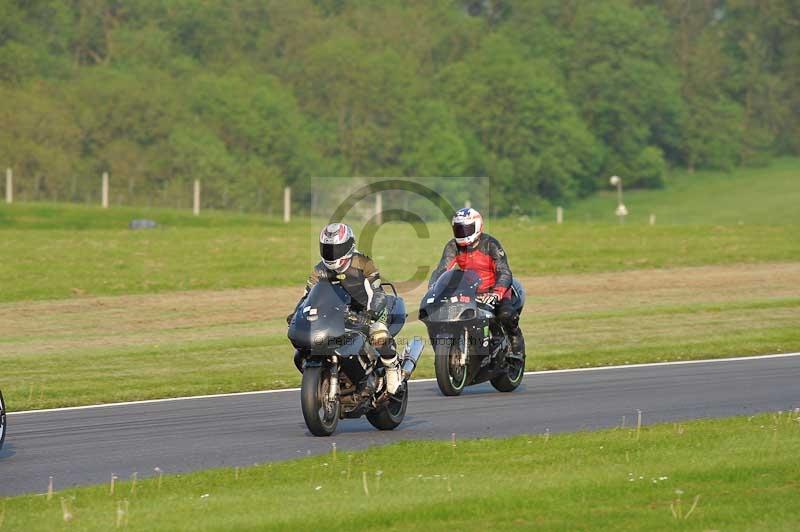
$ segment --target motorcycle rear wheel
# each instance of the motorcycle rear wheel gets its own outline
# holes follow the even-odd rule
[[[303,416],[309,430],[313,435],[325,437],[331,435],[336,429],[339,418],[339,398],[332,402],[328,400],[327,396],[330,383],[330,368],[317,366],[304,368],[301,389],[301,404]]]
[[[434,362],[437,384],[442,394],[446,396],[457,396],[461,394],[466,383],[467,365],[462,366],[458,364],[461,354],[460,349],[458,345],[439,341],[434,347]]]
[[[366,414],[367,419],[372,426],[380,430],[392,430],[401,424],[405,416],[408,400],[408,388],[407,383],[404,383],[394,396],[390,396],[388,402],[380,408]]]

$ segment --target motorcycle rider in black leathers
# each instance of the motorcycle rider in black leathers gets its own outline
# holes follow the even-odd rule
[[[513,279],[506,254],[498,240],[483,232],[483,218],[476,209],[465,208],[456,212],[452,220],[454,238],[446,244],[440,262],[432,274],[429,284],[429,289],[443,273],[455,267],[476,272],[481,277],[481,284],[478,289],[478,296],[481,303],[495,307],[496,315],[509,336],[512,352],[524,358],[525,352],[524,338],[519,325],[519,319],[524,303],[524,297],[513,286]]]
[[[347,224],[333,223],[324,227],[320,234],[320,250],[321,260],[314,268],[306,283],[305,291],[293,312],[287,316],[287,323],[291,323],[297,309],[301,307],[310,289],[321,279],[340,284],[351,297],[351,310],[366,315],[370,321],[369,340],[380,354],[382,363],[386,370],[386,378],[387,392],[394,394],[400,386],[401,378],[397,353],[387,325],[388,319],[387,297],[381,285],[380,274],[372,259],[356,250],[354,232]],[[294,361],[299,370],[303,371],[303,359],[308,354],[296,349]]]

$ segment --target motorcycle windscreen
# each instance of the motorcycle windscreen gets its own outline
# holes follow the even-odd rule
[[[345,333],[345,316],[350,304],[350,297],[340,284],[333,284],[323,279],[311,288],[305,300],[297,310],[288,332],[289,338],[294,346],[299,349],[310,349],[312,353],[327,353],[340,346]]]
[[[426,296],[429,298],[432,297],[439,299],[456,295],[468,295],[474,297],[481,282],[480,276],[476,272],[469,270],[461,270],[455,269],[446,272],[440,276],[432,288]]]
[[[451,321],[456,315],[461,316],[463,310],[467,307],[474,307],[478,288],[482,281],[477,273],[469,270],[451,270],[441,275],[434,285],[424,297],[420,305],[420,319],[425,320],[429,318],[439,321]]]

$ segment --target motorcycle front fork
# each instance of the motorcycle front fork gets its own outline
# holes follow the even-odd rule
[[[339,374],[338,360],[338,356],[334,355],[331,358],[330,374],[328,394],[328,398],[327,398],[330,402],[334,402],[338,395],[339,391],[338,372]]]
[[[469,341],[468,329],[465,328],[463,332],[462,344],[460,349],[461,355],[459,361],[460,367],[465,367],[466,363],[468,357]]]

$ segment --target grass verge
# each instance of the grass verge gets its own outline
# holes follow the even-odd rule
[[[406,442],[355,453],[340,453],[238,469],[219,469],[163,477],[118,482],[112,495],[108,485],[58,490],[50,500],[44,495],[13,497],[0,501],[0,525],[12,530],[108,529],[120,526],[130,530],[275,530],[318,530],[322,529],[397,530],[463,529],[468,530],[556,529],[717,530],[742,529],[796,530],[799,522],[797,451],[800,446],[800,410],[775,414],[655,425],[640,429],[620,428],[598,432],[457,441],[454,448],[450,442]]]

